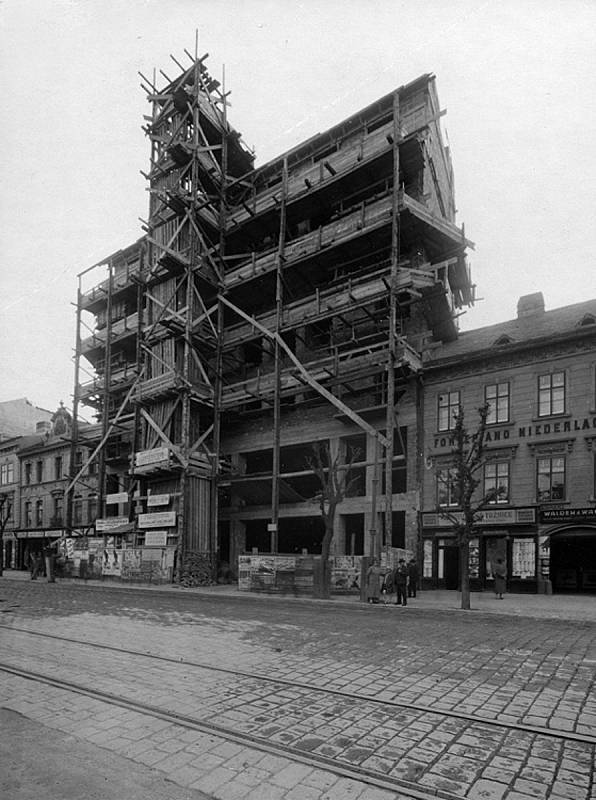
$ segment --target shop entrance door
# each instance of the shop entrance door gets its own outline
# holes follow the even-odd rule
[[[551,579],[554,592],[563,593],[577,593],[596,594],[596,529],[588,528],[573,528],[558,534],[553,535],[551,539]]]
[[[459,573],[459,548],[451,545],[444,548],[444,572],[445,588],[455,590],[459,588],[459,582],[460,578]]]

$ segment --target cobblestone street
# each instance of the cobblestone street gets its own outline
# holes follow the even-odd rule
[[[433,608],[424,594],[406,609],[337,601],[319,602],[241,595],[237,592],[179,592],[0,580],[2,667],[11,669],[2,676],[1,706],[37,722],[157,771],[177,785],[227,800],[243,797],[327,800],[343,798],[451,797],[494,800],[587,800],[596,796],[592,773],[596,740],[596,625],[579,613],[577,620]],[[55,683],[33,681],[28,671]]]

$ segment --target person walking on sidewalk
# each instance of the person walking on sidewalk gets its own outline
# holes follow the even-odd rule
[[[378,604],[380,595],[381,569],[378,561],[375,557],[372,561],[367,571],[366,576],[367,598],[368,603]]]
[[[412,558],[408,565],[408,589],[407,593],[409,598],[415,598],[416,594],[419,576],[418,567],[416,563],[415,559]]]
[[[393,575],[393,583],[396,593],[396,605],[407,606],[408,569],[403,558],[398,560],[399,561]]]
[[[495,583],[494,587],[495,595],[499,599],[503,599],[503,595],[506,590],[506,579],[507,573],[505,565],[502,558],[498,558],[496,564],[493,568],[493,576]]]
[[[42,563],[40,554],[36,552],[30,554],[30,570],[31,580],[36,580],[42,568]]]

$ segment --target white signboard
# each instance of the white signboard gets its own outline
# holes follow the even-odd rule
[[[169,460],[170,456],[170,450],[166,447],[161,447],[135,453],[135,462],[137,466],[141,466],[158,463]]]
[[[148,507],[151,507],[168,505],[170,501],[170,494],[150,494],[147,499],[147,503]]]
[[[176,512],[172,511],[167,512],[163,512],[144,514],[140,514],[138,520],[140,529],[151,528],[157,528],[175,526],[176,524]]]
[[[145,546],[152,547],[166,547],[168,534],[167,530],[155,530],[153,531],[147,531],[145,535]]]
[[[126,492],[108,494],[106,497],[106,504],[110,505],[111,504],[117,504],[124,503],[128,502],[128,495]]]
[[[128,525],[129,521],[128,517],[108,517],[110,518],[97,519],[95,523],[95,527],[97,532],[102,531],[108,531],[113,529],[122,525]]]

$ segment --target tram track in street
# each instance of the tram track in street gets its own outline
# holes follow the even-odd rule
[[[216,665],[184,658],[176,658],[98,642],[94,642],[12,626],[0,625],[0,630],[7,630],[88,647],[159,661],[246,678],[252,679],[272,684],[285,686],[358,701],[359,700],[382,706],[386,706],[449,717],[468,722],[504,728],[561,739],[580,742],[596,746],[596,732],[594,736],[521,723],[495,719],[453,710],[438,709],[428,705],[376,697],[371,694],[360,693],[339,689],[321,687],[311,683],[287,679],[281,676],[265,675],[250,671]]]
[[[307,754],[300,750],[286,745],[268,743],[253,735],[246,733],[239,734],[229,729],[212,722],[197,720],[182,714],[166,711],[158,707],[121,697],[113,694],[82,686],[70,681],[64,681],[28,670],[15,668],[0,662],[0,672],[51,686],[67,692],[74,693],[120,708],[132,711],[186,728],[214,735],[226,741],[254,748],[268,754],[287,758],[293,761],[327,771],[337,776],[359,781],[369,786],[399,793],[399,800],[435,800],[440,797],[450,800],[462,800],[459,796],[445,792],[425,791],[406,781],[393,779],[360,767],[343,765],[336,760],[317,754]]]
[[[469,750],[474,751],[474,739],[491,738],[511,751],[518,737],[526,739],[526,747],[555,748],[563,761],[565,748],[580,749],[587,760],[595,760],[596,736],[481,717],[477,715],[342,689],[320,687],[308,682],[267,674],[143,651],[13,626],[0,626],[2,630],[29,637],[98,653],[131,659],[130,666],[146,673],[167,669],[175,687],[186,682],[202,688],[207,705],[198,714],[185,713],[184,696],[174,692],[160,706],[135,698],[131,684],[116,691],[97,686],[97,678],[102,674],[101,663],[97,662],[97,673],[89,673],[90,684],[43,670],[43,655],[34,670],[4,658],[0,666],[2,672],[156,718],[184,728],[199,731],[276,756],[396,793],[400,798],[418,800],[440,797],[460,800],[466,793],[427,787],[417,781],[442,760],[442,754],[437,749],[436,758],[418,772],[392,774],[385,756],[390,750],[391,736],[400,734],[394,720],[401,719],[408,730],[403,735],[444,728],[444,736],[450,735],[449,749],[459,750],[466,762],[466,741]],[[322,729],[316,727],[324,716],[333,727],[336,710],[343,719],[362,720],[375,719],[376,728],[371,731],[361,730],[350,737],[345,728],[346,747],[342,753],[328,754],[324,745],[314,748],[309,745]],[[282,698],[290,696],[292,709],[303,708],[307,711],[296,727],[302,729],[302,737],[292,741],[275,740],[268,733],[277,717],[287,719],[290,713],[282,700],[268,707],[267,698]],[[351,758],[363,745],[363,739],[380,735],[380,731],[387,731],[387,740],[374,757],[363,763]],[[255,726],[239,730],[232,713],[249,706]],[[431,736],[420,734],[419,739],[421,749],[429,748]],[[59,653],[47,651],[46,658],[55,665]],[[399,769],[401,755],[394,754],[394,771]],[[226,703],[228,691],[239,703],[230,705]],[[309,737],[309,726],[314,720],[316,724]]]

